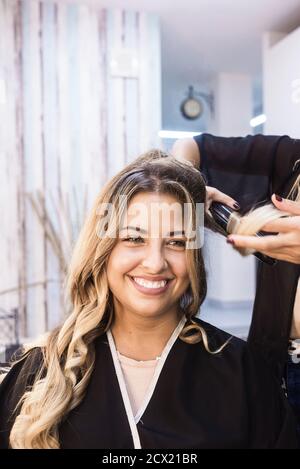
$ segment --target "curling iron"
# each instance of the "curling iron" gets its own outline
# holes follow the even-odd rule
[[[240,217],[236,211],[225,205],[218,202],[212,202],[210,209],[210,211],[215,222],[226,232],[230,234],[233,232],[233,228],[239,221]],[[274,265],[277,261],[274,259],[259,252],[253,252],[253,255],[262,261],[270,265]],[[266,233],[262,231],[256,232],[256,236],[267,236],[271,233]]]

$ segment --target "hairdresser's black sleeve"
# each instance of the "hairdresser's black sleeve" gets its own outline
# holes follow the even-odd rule
[[[38,370],[42,364],[43,357],[41,349],[35,348],[26,355],[23,359],[12,366],[12,367],[0,385],[0,449],[9,449],[9,435],[15,419],[18,414],[18,408],[16,411],[16,408],[20,399],[26,391],[30,389],[34,381],[34,379]]]
[[[256,449],[263,448],[290,449],[298,447],[298,441],[295,418],[282,389],[272,373],[271,373],[268,365],[260,354],[249,348],[244,352],[244,366],[245,386],[249,407],[248,406],[249,418],[248,426],[249,434],[249,446]]]
[[[295,166],[296,161],[300,159],[300,140],[294,139],[287,136],[279,136],[249,135],[245,137],[219,137],[208,134],[201,134],[194,138],[199,148],[201,159],[201,170],[208,185],[213,186],[233,197],[238,201],[244,211],[262,202],[269,202],[272,193],[282,193],[284,185],[292,173]]]
[[[218,137],[208,134],[202,134],[194,138],[200,150],[201,162],[201,170],[208,184],[230,195],[238,201],[242,207],[241,214],[258,205],[270,202],[270,198],[273,193],[286,197],[290,191],[300,172],[300,140],[291,138],[287,136],[268,136],[260,135],[228,138]],[[293,312],[293,308],[300,270],[300,266],[282,261],[278,261],[276,265],[272,266],[259,262],[256,295],[254,304],[252,321],[248,338],[248,342],[255,350],[259,350],[279,380],[283,376]]]

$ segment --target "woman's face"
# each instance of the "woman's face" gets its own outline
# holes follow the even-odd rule
[[[146,193],[140,193],[133,197],[128,205],[126,215],[122,221],[119,238],[109,257],[107,267],[108,284],[114,298],[115,313],[129,313],[145,317],[151,317],[168,314],[178,314],[179,299],[186,290],[189,284],[185,244],[186,238],[183,233],[182,210],[176,198],[169,194]]]

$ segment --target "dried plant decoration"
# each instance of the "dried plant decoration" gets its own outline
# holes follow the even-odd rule
[[[87,212],[88,196],[88,190],[86,185],[82,199],[74,187],[71,194],[67,193],[57,192],[58,196],[54,197],[53,193],[46,194],[40,190],[33,192],[27,193],[26,196],[43,229],[44,234],[51,246],[59,264],[59,278],[50,278],[38,280],[34,282],[26,283],[25,285],[8,288],[0,292],[0,295],[3,295],[25,289],[25,290],[50,283],[59,283],[64,284],[74,243],[77,238]]]
[[[85,191],[81,208],[78,199],[78,194],[74,187],[72,190],[72,205],[70,201],[69,193],[62,194],[61,192],[56,200],[51,192],[48,199],[51,204],[51,208],[46,202],[45,195],[41,190],[34,193],[28,193],[27,197],[43,228],[46,238],[50,243],[59,262],[61,273],[66,275],[74,243],[77,238],[80,229],[83,223],[87,208],[87,188]]]

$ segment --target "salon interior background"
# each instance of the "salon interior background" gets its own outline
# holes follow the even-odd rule
[[[169,149],[173,141],[158,137],[161,130],[208,132],[223,136],[242,135],[257,131],[274,134],[287,134],[300,138],[300,0],[188,0],[76,1],[0,0],[0,172],[1,214],[0,249],[1,260],[0,283],[0,345],[15,340],[13,319],[7,317],[17,310],[18,330],[22,341],[54,327],[64,315],[62,284],[72,245],[90,202],[107,179],[126,163],[143,151],[157,146]],[[242,259],[219,237],[207,235],[205,247],[209,278],[208,298],[203,309],[204,318],[230,331],[246,336],[255,286],[255,262],[253,258]],[[181,115],[180,107],[189,85],[193,85],[196,92],[214,96],[213,107],[203,99],[204,114],[194,120],[188,120]],[[268,117],[265,124],[253,129],[249,123],[252,116],[263,113]]]

